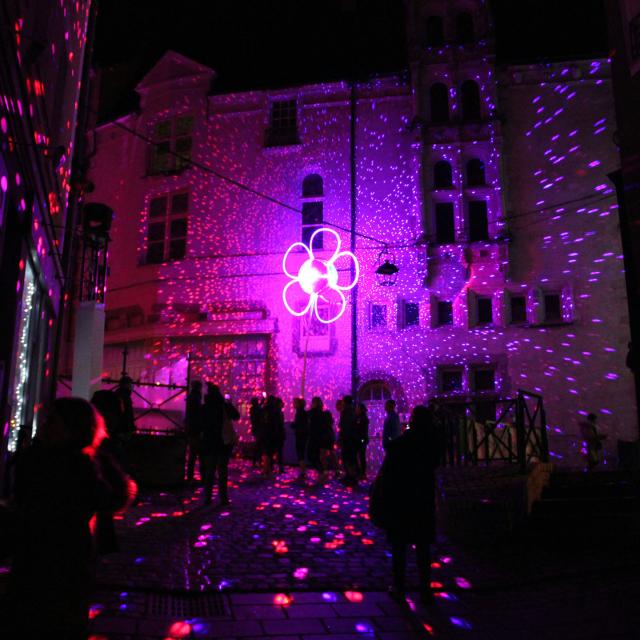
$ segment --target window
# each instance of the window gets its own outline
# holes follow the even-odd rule
[[[425,23],[425,45],[428,47],[438,47],[444,45],[444,36],[443,19],[439,16],[429,16]]]
[[[436,242],[439,244],[455,243],[455,234],[454,205],[450,202],[444,203],[435,203],[435,222]]]
[[[477,325],[485,325],[493,323],[492,300],[490,297],[477,297]]]
[[[472,80],[467,80],[462,84],[461,89],[462,115],[464,121],[473,120],[481,120],[480,95],[478,86],[476,82]]]
[[[192,147],[192,136],[193,118],[189,116],[182,116],[177,118],[160,121],[154,127],[152,136],[154,141],[151,151],[149,170],[150,175],[179,172],[188,167],[190,163]]]
[[[562,315],[561,296],[559,293],[546,293],[544,296],[544,322],[561,322],[563,319]]]
[[[484,163],[478,159],[472,159],[467,163],[466,167],[467,187],[474,187],[485,186],[485,170]]]
[[[371,306],[371,328],[382,328],[387,326],[387,305],[373,304]]]
[[[456,20],[457,42],[460,44],[472,44],[475,38],[473,18],[469,12],[463,12],[458,15]]]
[[[391,393],[387,384],[382,381],[372,381],[366,383],[360,390],[358,395],[362,402],[379,401],[385,401],[391,399]]]
[[[152,198],[149,203],[148,216],[146,263],[151,265],[171,260],[183,259],[186,253],[188,202],[188,193],[181,192]]]
[[[437,322],[438,326],[453,325],[453,307],[451,301],[438,301],[437,306]]]
[[[415,326],[419,326],[419,303],[405,302],[404,307],[404,326],[407,327]]]
[[[430,87],[430,119],[433,124],[438,124],[447,123],[449,120],[449,112],[448,89],[444,83],[436,83]]]
[[[514,296],[510,296],[510,324],[517,324],[526,323],[527,319],[526,298],[523,296],[516,295]]]
[[[486,241],[489,239],[488,230],[488,223],[487,202],[483,199],[478,201],[469,201],[468,205],[469,225],[469,242]]]
[[[323,198],[323,181],[321,176],[317,174],[309,174],[303,179],[302,186],[302,199],[313,198],[313,201],[305,201],[302,205],[302,242],[308,246],[314,232],[322,226],[323,222],[323,201],[316,198]],[[314,248],[319,249],[323,248],[323,234],[318,234],[314,240]]]
[[[473,370],[472,380],[473,384],[473,391],[478,392],[482,392],[495,391],[495,368],[482,369],[478,368]]]
[[[442,369],[440,372],[440,393],[454,393],[463,391],[463,373],[462,369]]]
[[[270,121],[266,139],[266,146],[282,146],[296,144],[299,142],[297,124],[297,102],[295,99],[275,101],[271,103],[270,117]]]
[[[450,163],[445,161],[439,161],[434,165],[433,172],[433,179],[434,189],[450,189],[452,186],[452,169]]]

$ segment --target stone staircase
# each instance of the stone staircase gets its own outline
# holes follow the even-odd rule
[[[560,469],[552,472],[548,486],[543,489],[539,500],[533,503],[527,525],[527,533],[534,538],[545,539],[551,544],[591,545],[595,542],[629,541],[640,538],[640,478],[637,472],[600,470],[589,473],[571,469]]]

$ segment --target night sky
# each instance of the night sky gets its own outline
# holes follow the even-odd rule
[[[406,68],[404,0],[208,0],[184,0],[162,4],[155,0],[101,0],[94,55],[94,64],[103,70],[102,120],[125,113],[135,106],[134,86],[167,49],[172,49],[215,69],[218,75],[214,88],[216,92],[279,87],[398,71]],[[608,53],[603,0],[492,0],[498,62],[530,61],[603,56]]]

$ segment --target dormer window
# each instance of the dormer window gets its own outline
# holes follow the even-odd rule
[[[271,102],[270,111],[269,126],[266,137],[266,146],[283,146],[297,144],[299,143],[297,120],[297,102],[294,98],[287,100],[279,100]]]
[[[154,127],[152,136],[153,142],[150,152],[149,175],[155,175],[180,172],[189,166],[191,160],[193,116],[181,116],[173,119],[168,119],[157,122]]]

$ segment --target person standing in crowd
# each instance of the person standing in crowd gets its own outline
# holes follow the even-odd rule
[[[434,599],[430,588],[431,568],[431,555],[430,546],[435,539],[435,470],[440,456],[438,441],[431,412],[424,406],[415,406],[410,419],[410,428],[401,436],[389,442],[385,458],[377,478],[372,486],[370,501],[370,513],[373,522],[386,530],[392,551],[393,585],[389,590],[392,597],[404,602],[405,594],[405,579],[408,545],[415,545],[420,582],[421,599],[426,604],[432,603]],[[373,508],[379,514],[373,517]]]
[[[134,387],[134,383],[131,377],[123,374],[119,381],[115,391],[121,400],[123,409],[122,416],[122,424],[119,430],[123,436],[128,436],[134,433],[136,429],[134,412],[132,398]]]
[[[383,426],[383,431],[382,440],[383,448],[386,453],[389,443],[391,442],[400,436],[402,432],[401,429],[399,416],[396,410],[396,402],[392,399],[388,399],[385,404],[385,410],[387,414]]]
[[[294,432],[295,438],[296,453],[300,471],[300,479],[306,478],[306,465],[307,451],[309,440],[309,417],[305,407],[306,404],[304,398],[295,398],[293,401],[293,407],[295,412],[293,421],[291,425]]]
[[[312,398],[310,408],[307,414],[309,429],[308,452],[308,458],[311,465],[322,475],[320,454],[323,434],[323,409],[322,400],[317,396]]]
[[[261,460],[263,454],[265,434],[264,417],[264,410],[258,397],[252,397],[250,403],[249,416],[251,433],[254,440],[254,449],[252,463],[253,468],[257,467]]]
[[[346,485],[355,486],[358,482],[358,465],[357,461],[358,441],[358,436],[355,412],[353,404],[353,399],[349,394],[343,398],[342,409],[340,416],[339,431],[339,442],[341,449],[342,462],[345,474],[343,481]]]
[[[217,463],[222,447],[222,429],[224,417],[224,399],[218,386],[207,381],[207,392],[204,396],[200,463],[203,470],[204,500],[205,504],[210,504],[212,499],[211,495],[215,478]]]
[[[280,437],[279,433],[280,427],[280,419],[277,399],[274,395],[269,395],[266,400],[264,411],[264,424],[265,428],[264,439],[263,466],[263,472],[266,477],[270,477],[273,473],[274,459],[279,450]]]
[[[237,434],[233,423],[241,418],[237,409],[233,404],[228,394],[224,399],[223,410],[223,417],[221,438],[222,442],[217,456],[216,463],[219,485],[219,495],[221,505],[229,505],[230,501],[228,497],[228,469],[233,450],[238,440]]]
[[[366,406],[363,402],[356,403],[355,412],[357,442],[356,459],[359,479],[366,479],[367,461],[367,448],[369,440],[369,420]]]
[[[276,401],[277,412],[276,413],[277,418],[276,422],[277,462],[279,469],[279,473],[283,474],[285,470],[284,465],[284,451],[286,436],[284,414],[284,401],[277,396]]]
[[[191,483],[194,478],[195,465],[200,456],[200,450],[202,431],[202,422],[203,418],[202,409],[202,382],[198,380],[191,381],[191,388],[187,397],[186,406],[185,423],[187,439],[187,481]],[[202,466],[200,462],[199,469],[200,475],[202,480]]]
[[[107,435],[101,441],[97,449],[97,453],[105,468],[116,466],[121,469],[125,468],[125,456],[124,447],[119,430],[122,424],[122,404],[120,398],[113,390],[98,390],[92,395],[91,403],[103,419]],[[113,512],[108,510],[98,510],[96,514],[95,531],[96,548],[99,554],[106,554],[115,552],[119,550],[113,516]]]
[[[607,436],[598,432],[597,425],[597,416],[593,413],[588,413],[586,420],[580,422],[580,431],[583,442],[586,460],[586,467],[587,471],[591,471],[600,463],[602,448],[602,442]]]
[[[13,499],[17,517],[17,532],[7,596],[9,619],[9,636],[17,638],[63,638],[67,640],[86,640],[88,633],[89,596],[92,572],[93,544],[90,523],[96,511],[118,511],[124,509],[135,494],[135,485],[109,457],[99,454],[98,450],[105,433],[103,420],[86,400],[70,397],[54,401],[33,442],[25,451],[17,466]]]

